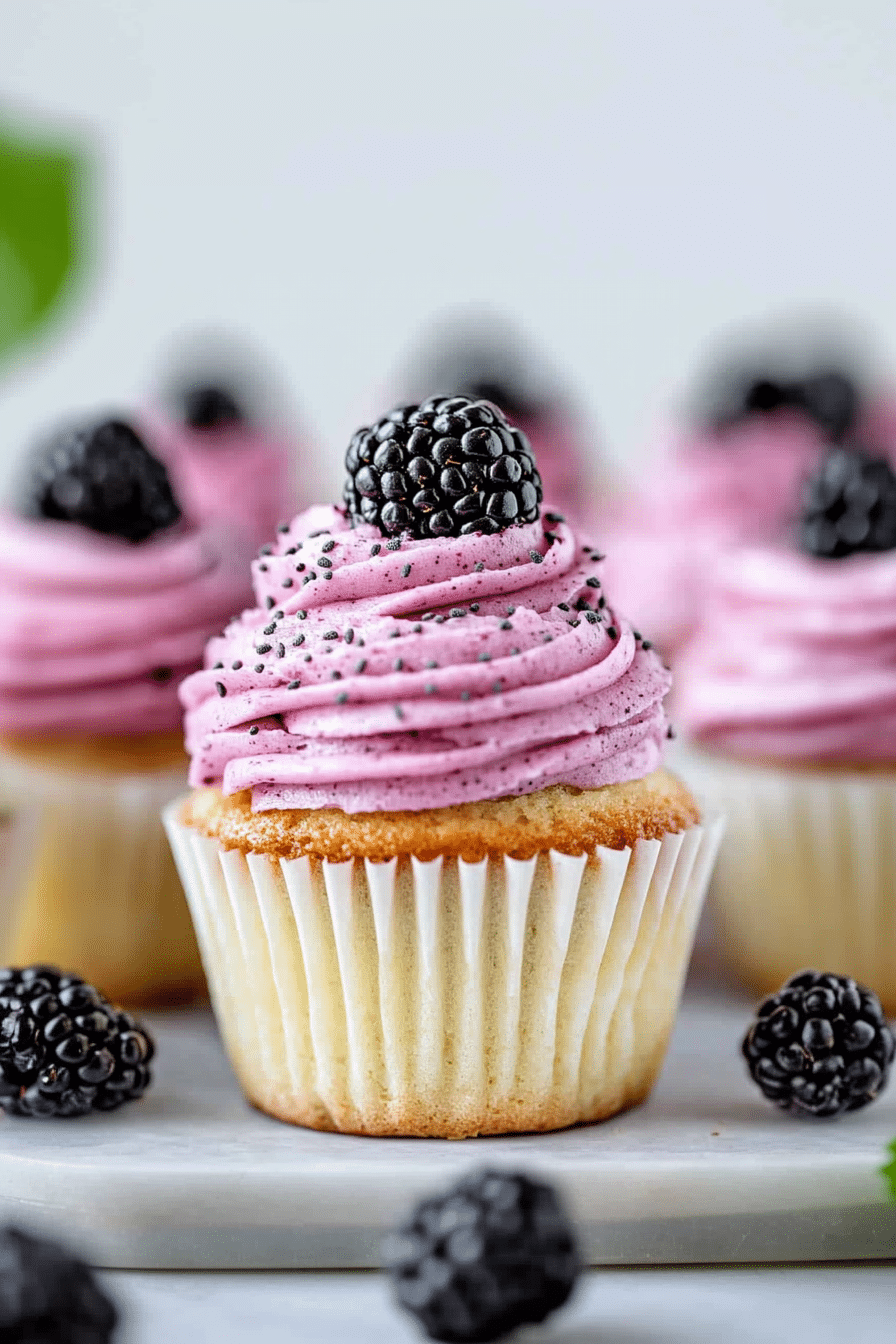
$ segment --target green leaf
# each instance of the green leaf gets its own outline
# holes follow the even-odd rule
[[[84,258],[84,234],[80,205],[88,164],[87,154],[71,146],[17,133],[8,123],[0,122],[0,360],[41,327],[56,309]]]
[[[896,1203],[896,1139],[888,1145],[887,1151],[891,1154],[889,1162],[881,1168],[881,1173],[887,1183],[890,1200]]]

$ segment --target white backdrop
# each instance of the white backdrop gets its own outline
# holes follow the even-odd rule
[[[896,4],[889,0],[501,0],[93,0],[2,0],[0,7],[0,102],[48,115],[80,118],[100,133],[105,153],[103,271],[87,302],[0,387],[0,471],[36,427],[69,408],[139,396],[173,332],[187,323],[236,324],[276,356],[323,443],[322,472],[335,482],[345,438],[411,335],[434,310],[479,300],[518,319],[570,375],[619,460],[639,449],[658,410],[689,373],[708,340],[726,325],[795,305],[832,307],[867,318],[886,353],[896,348],[896,164]]]

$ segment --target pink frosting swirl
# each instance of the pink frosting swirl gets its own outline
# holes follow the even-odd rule
[[[242,536],[219,526],[196,530],[183,526],[137,545],[95,533],[74,524],[22,518],[0,514],[0,731],[21,734],[79,733],[118,734],[176,731],[181,719],[177,694],[178,680],[200,666],[205,642],[250,595],[245,573],[250,553]]]
[[[252,546],[258,546],[272,534],[283,517],[291,517],[297,505],[293,468],[294,448],[283,438],[242,424],[200,431],[152,415],[147,418],[149,440],[168,468],[176,494],[187,517],[196,522],[229,521],[248,530]]]
[[[819,462],[821,443],[818,432],[807,418],[787,412],[750,419],[720,434],[673,436],[645,475],[644,485],[627,501],[614,503],[601,523],[599,535],[608,555],[606,581],[625,609],[668,653],[679,647],[692,630],[704,599],[706,581],[722,554],[742,544],[770,542],[786,537],[798,512],[801,482]]]
[[[684,727],[699,741],[737,755],[797,762],[844,763],[896,761],[896,552],[828,561],[772,548],[754,548],[728,557],[715,580],[698,634],[677,663],[677,711]]]
[[[427,808],[529,792],[560,782],[587,788],[642,777],[658,766],[667,727],[662,701],[671,679],[657,657],[604,602],[595,552],[562,523],[539,521],[495,534],[389,543],[371,526],[352,527],[338,508],[315,508],[300,516],[253,569],[259,608],[245,613],[208,646],[205,669],[181,687],[194,785],[218,783],[227,794],[250,788],[255,809],[337,807],[347,812]]]

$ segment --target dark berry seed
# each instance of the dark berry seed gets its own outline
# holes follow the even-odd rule
[[[215,688],[219,696],[223,698],[227,695],[227,690],[223,683],[219,681],[215,683]]]

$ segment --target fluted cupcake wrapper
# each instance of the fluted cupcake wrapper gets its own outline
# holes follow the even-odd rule
[[[602,849],[577,859],[554,851],[525,862],[504,857],[470,864],[456,859],[329,862],[229,850],[180,821],[180,804],[167,808],[165,821],[193,914],[216,1014],[235,1072],[252,1103],[291,1123],[356,1133],[447,1136],[549,1129],[608,1116],[645,1097],[662,1062],[721,830],[719,821],[620,851]]]
[[[22,868],[2,926],[2,964],[50,963],[83,976],[114,1001],[132,1005],[188,1001],[204,995],[204,977],[180,882],[159,817],[161,809],[184,788],[184,769],[131,774],[85,770],[82,774],[24,760],[10,753],[0,753],[0,783],[3,795],[31,806],[36,814],[31,860]]]
[[[685,775],[727,812],[728,824],[711,888],[710,909],[720,946],[733,968],[758,993],[772,993],[792,974],[806,968],[850,975],[877,991],[891,1015],[896,1013],[896,772],[766,766],[725,760],[691,748]]]

